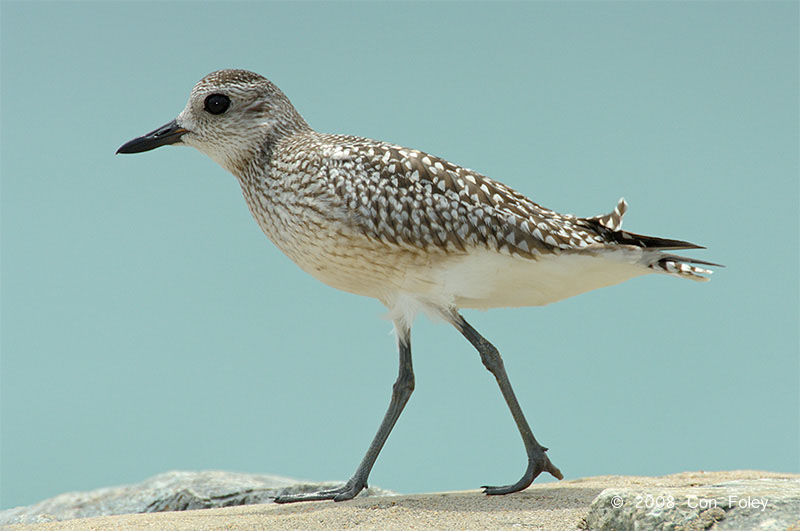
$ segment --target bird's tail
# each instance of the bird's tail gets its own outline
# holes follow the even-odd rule
[[[620,198],[614,210],[608,214],[595,216],[587,219],[595,221],[601,225],[613,231],[617,231],[621,230],[624,215],[628,208],[627,203],[624,198]]]
[[[657,272],[669,274],[696,281],[709,281],[709,277],[703,275],[711,275],[714,271],[704,268],[691,264],[699,264],[717,267],[724,267],[722,265],[700,260],[674,255],[659,252],[655,260],[647,266]]]
[[[709,281],[708,277],[713,271],[693,264],[717,267],[725,267],[720,264],[664,253],[665,250],[686,249],[703,249],[703,247],[689,242],[642,235],[621,230],[623,217],[628,208],[625,198],[621,198],[613,212],[584,219],[594,224],[595,229],[602,231],[605,237],[614,242],[621,245],[628,245],[645,249],[644,261],[645,265],[656,272],[668,274],[697,281]]]

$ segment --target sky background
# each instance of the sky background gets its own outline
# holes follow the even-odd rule
[[[690,255],[727,265],[707,284],[651,275],[542,308],[464,312],[467,319],[500,349],[516,393],[536,436],[568,479],[605,474],[661,475],[690,470],[757,469],[800,473],[800,365],[798,353],[798,2],[365,4],[267,3],[44,3],[3,1],[1,9],[2,225],[0,508],[29,504],[60,493],[135,482],[168,470],[218,469],[322,480],[347,480],[358,464],[385,411],[398,367],[395,346],[381,304],[326,287],[297,268],[264,237],[247,211],[236,180],[198,151],[174,147],[134,156],[114,156],[120,144],[170,121],[180,112],[194,83],[213,70],[234,66],[259,72],[280,86],[314,129],[382,139],[424,150],[503,181],[550,209],[586,216],[609,212],[623,194],[630,204],[625,227],[634,232],[688,240],[709,247]],[[525,468],[525,452],[496,384],[470,345],[452,328],[419,318],[412,334],[417,389],[376,464],[369,483],[405,493],[468,489],[516,481]]]

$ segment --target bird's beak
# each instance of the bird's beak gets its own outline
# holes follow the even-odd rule
[[[176,119],[163,126],[140,137],[134,139],[122,145],[116,152],[118,154],[138,153],[148,151],[164,145],[173,144],[180,141],[182,136],[189,131],[178,125]]]

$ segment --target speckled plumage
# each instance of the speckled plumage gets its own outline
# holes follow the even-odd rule
[[[410,345],[410,326],[418,310],[452,323],[480,352],[482,362],[495,376],[525,444],[529,464],[521,480],[510,486],[484,488],[487,494],[503,494],[524,489],[543,471],[562,477],[532,433],[517,402],[497,350],[464,320],[458,309],[542,305],[648,273],[664,273],[702,281],[711,271],[692,264],[716,265],[669,254],[665,250],[698,248],[695,244],[628,233],[620,228],[628,205],[621,199],[612,213],[584,218],[548,210],[502,183],[432,155],[417,150],[365,138],[314,132],[277,87],[258,74],[240,70],[222,70],[208,75],[195,86],[186,107],[174,121],[121,147],[119,153],[137,153],[167,144],[185,144],[201,150],[237,177],[250,211],[266,235],[301,268],[332,287],[376,298],[388,307],[397,332],[400,366],[389,409],[373,442],[353,477],[341,488],[319,493],[277,498],[278,502],[351,498],[364,488],[372,465],[414,387]]]
[[[424,308],[446,313],[450,308],[540,305],[650,272],[663,272],[703,281],[708,270],[690,264],[705,262],[665,255],[661,250],[698,247],[686,242],[647,237],[620,230],[627,204],[622,199],[611,214],[586,218],[566,215],[546,209],[504,184],[430,154],[384,142],[359,137],[318,133],[311,129],[280,90],[264,78],[248,71],[215,71],[199,82],[178,122],[191,131],[182,141],[203,150],[238,177],[248,206],[266,235],[301,268],[328,284],[347,291],[378,298],[392,310],[400,300],[414,299]],[[229,112],[225,122],[197,111],[197,103],[209,94],[221,91],[237,96],[243,102]],[[548,263],[560,259],[569,265],[559,274],[557,265]],[[588,272],[584,279],[571,282],[570,276]],[[535,266],[548,261],[544,274]],[[477,263],[470,274],[470,256]],[[601,261],[608,271],[597,272]],[[493,277],[511,275],[500,281]]]

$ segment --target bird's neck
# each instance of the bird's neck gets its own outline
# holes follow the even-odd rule
[[[297,114],[296,119],[275,121],[263,124],[263,128],[260,133],[261,141],[244,150],[238,151],[236,158],[227,158],[222,161],[218,161],[222,166],[236,176],[241,182],[246,182],[255,178],[262,179],[270,177],[273,154],[279,145],[297,136],[313,132],[309,125]]]

